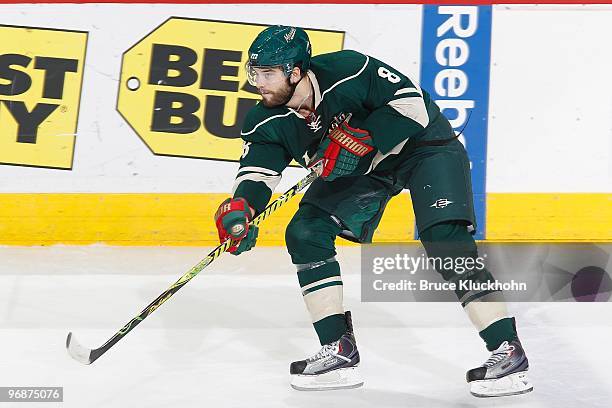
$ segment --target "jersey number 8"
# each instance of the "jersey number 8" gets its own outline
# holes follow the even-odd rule
[[[400,82],[401,78],[396,74],[390,71],[384,67],[379,67],[378,71],[377,72],[380,77],[386,79],[390,82],[394,84]]]

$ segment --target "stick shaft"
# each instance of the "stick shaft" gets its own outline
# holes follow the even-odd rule
[[[231,241],[227,240],[215,248],[201,261],[182,276],[171,286],[161,294],[135,317],[124,326],[112,337],[100,347],[91,351],[90,358],[90,364],[102,355],[152,313],[199,273],[228,249],[231,245]],[[261,214],[254,218],[251,224],[258,225],[271,214],[283,205],[317,178],[317,174],[313,171],[297,183],[278,198],[268,205]]]

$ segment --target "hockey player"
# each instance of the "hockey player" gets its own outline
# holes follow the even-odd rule
[[[246,67],[250,83],[259,89],[262,99],[247,115],[241,133],[244,145],[232,197],[222,203],[214,216],[221,241],[231,238],[239,242],[229,250],[236,255],[253,248],[259,228],[247,224],[267,205],[283,171],[293,158],[303,167],[316,169],[320,174],[302,198],[299,208],[286,229],[287,249],[295,265],[302,294],[322,347],[313,357],[291,363],[292,387],[303,390],[349,388],[363,385],[357,370],[360,358],[352,328],[350,312],[344,312],[340,267],[335,258],[335,240],[337,236],[361,243],[370,243],[389,199],[406,188],[410,189],[420,239],[430,257],[477,258],[477,248],[471,233],[475,228],[469,164],[466,153],[450,125],[430,96],[415,83],[392,67],[374,58],[347,50],[311,57],[311,47],[306,31],[296,27],[274,26],[261,31],[249,49]],[[509,317],[499,291],[472,292],[458,289],[455,293],[492,355],[484,364],[467,372],[467,379],[473,395],[481,397],[519,394],[533,390],[527,378],[528,361],[517,335],[514,318]],[[486,269],[475,269],[461,275],[450,268],[437,270],[446,281],[456,282],[462,278],[484,283],[494,279]]]

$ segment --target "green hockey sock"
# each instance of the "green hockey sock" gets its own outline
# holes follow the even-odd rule
[[[486,344],[487,349],[490,351],[497,349],[504,341],[510,341],[518,339],[518,336],[516,331],[514,318],[503,318],[489,325],[483,330],[479,332],[479,334]]]

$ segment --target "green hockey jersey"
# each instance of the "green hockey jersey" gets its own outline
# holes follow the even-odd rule
[[[307,74],[313,86],[315,111],[306,119],[295,110],[287,107],[265,108],[261,102],[250,110],[242,127],[241,136],[244,142],[240,165],[233,189],[233,197],[244,197],[258,214],[264,209],[281,178],[281,173],[293,159],[305,167],[315,153],[321,140],[325,137],[332,123],[337,123],[348,114],[352,114],[349,125],[370,131],[376,152],[366,172],[374,172],[392,169],[397,161],[402,159],[402,152],[410,138],[418,140],[425,135],[429,125],[438,119],[440,110],[427,93],[407,77],[383,62],[355,51],[345,50],[313,57]]]

